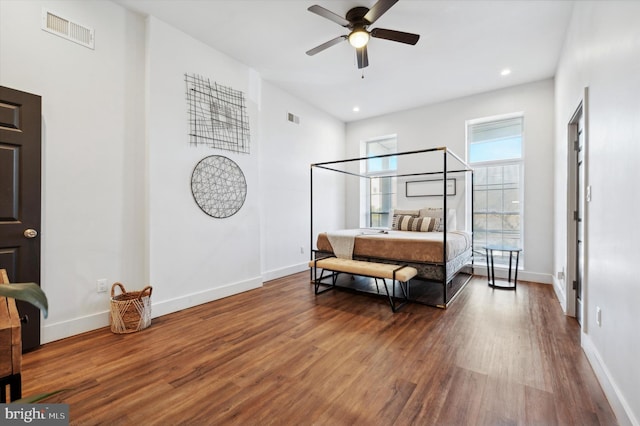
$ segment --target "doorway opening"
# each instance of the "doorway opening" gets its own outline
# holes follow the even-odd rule
[[[586,277],[585,272],[586,232],[586,204],[590,199],[590,187],[586,185],[587,157],[586,97],[587,93],[585,88],[585,96],[578,106],[568,124],[568,153],[567,158],[568,166],[567,205],[567,247],[566,314],[575,317],[582,328],[584,315]]]

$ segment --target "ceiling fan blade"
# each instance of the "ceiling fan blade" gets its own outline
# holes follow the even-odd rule
[[[357,48],[356,51],[357,61],[358,65],[358,69],[366,68],[369,64],[368,59],[367,47],[366,45],[361,48]]]
[[[309,11],[332,21],[344,27],[348,27],[350,24],[350,22],[344,18],[318,5],[313,5],[308,8],[308,12]]]
[[[414,45],[419,41],[420,35],[416,34],[380,28],[376,28],[371,31],[371,37],[386,39],[392,41],[399,42],[407,44]]]
[[[347,39],[347,35],[343,35],[337,37],[318,46],[306,52],[307,55],[312,56],[326,49]]]
[[[399,0],[380,0],[374,4],[364,17],[365,20],[372,24],[378,19],[390,8]]]

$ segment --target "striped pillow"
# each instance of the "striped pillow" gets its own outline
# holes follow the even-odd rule
[[[399,222],[405,218],[418,218],[418,214],[412,215],[414,214],[408,214],[396,213],[394,212],[392,219],[392,229],[395,230],[399,230]]]
[[[434,232],[439,226],[440,222],[440,218],[420,217],[405,215],[394,215],[393,222],[393,229],[396,230],[408,231],[423,232]]]

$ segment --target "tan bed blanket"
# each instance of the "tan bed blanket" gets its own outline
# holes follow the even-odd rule
[[[372,257],[376,258],[412,262],[442,263],[443,245],[443,232],[419,232],[390,230],[386,233],[359,234],[354,237],[353,256]],[[447,261],[451,260],[463,253],[471,246],[471,236],[464,231],[449,231],[447,235]],[[330,252],[334,252],[326,233],[318,234],[317,245],[318,250]],[[362,232],[362,230],[351,230],[356,231]]]

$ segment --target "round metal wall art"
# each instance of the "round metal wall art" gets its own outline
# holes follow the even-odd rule
[[[203,158],[198,162],[193,171],[191,179],[191,188],[194,199],[202,211],[215,218],[227,218],[238,212],[245,202],[247,191],[246,179],[241,169],[235,162],[224,156],[214,155]]]

